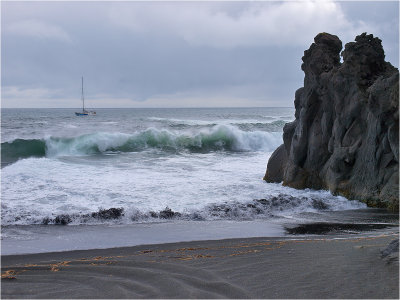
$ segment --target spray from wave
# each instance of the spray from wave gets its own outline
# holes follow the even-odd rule
[[[258,131],[250,132],[241,130],[233,126],[223,125],[217,125],[211,128],[205,128],[196,131],[176,132],[151,128],[132,134],[102,132],[98,133],[88,134],[75,137],[51,137],[44,139],[29,139],[31,140],[18,139],[11,142],[6,142],[2,143],[2,151],[1,156],[3,165],[8,165],[20,159],[32,157],[47,157],[93,155],[111,152],[137,152],[149,149],[157,149],[168,152],[174,153],[184,151],[199,153],[207,153],[217,151],[242,152],[247,151],[273,151],[281,142],[281,134],[268,132]]]

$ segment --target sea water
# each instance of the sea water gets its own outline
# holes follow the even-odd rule
[[[263,181],[268,158],[281,143],[284,124],[294,119],[294,108],[192,108],[187,109],[98,109],[96,116],[75,116],[73,109],[2,109],[1,128],[1,194],[2,250],[11,253],[20,245],[20,253],[40,251],[36,248],[29,251],[22,246],[24,241],[39,241],[51,251],[90,247],[87,242],[88,236],[104,236],[98,239],[112,241],[105,244],[89,243],[92,247],[129,245],[141,243],[175,241],[186,238],[192,239],[257,236],[282,233],[273,225],[292,220],[298,221],[308,214],[314,216],[329,212],[362,209],[366,206],[357,200],[332,195],[327,191],[297,190]],[[80,237],[65,245],[61,242],[80,232]],[[115,241],[115,235],[131,236],[123,243]],[[55,243],[63,246],[50,248]],[[114,234],[123,227],[123,233]]]

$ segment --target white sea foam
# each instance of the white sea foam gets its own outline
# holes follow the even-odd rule
[[[322,201],[332,210],[352,209],[366,206],[358,202],[352,202],[342,197],[336,197],[325,191],[300,191],[284,187],[279,184],[268,184],[261,180],[265,167],[260,161],[266,161],[269,154],[260,152],[244,156],[240,154],[227,156],[221,153],[194,154],[161,156],[151,151],[143,153],[134,153],[98,161],[94,164],[84,157],[73,160],[64,160],[44,158],[22,160],[3,169],[2,192],[2,220],[4,225],[17,224],[39,224],[46,218],[54,218],[59,215],[78,216],[72,220],[75,225],[89,221],[81,216],[100,210],[115,207],[124,209],[124,216],[116,222],[130,223],[156,220],[148,213],[162,211],[167,207],[182,214],[184,218],[221,219],[236,219],[267,218],[271,215],[289,217],[301,211],[316,211],[312,201]],[[279,197],[275,206],[259,206],[266,211],[257,214],[246,205],[254,203],[254,199],[270,198]],[[225,213],[219,207],[227,207],[233,213]],[[110,222],[105,220],[88,220],[93,223]]]

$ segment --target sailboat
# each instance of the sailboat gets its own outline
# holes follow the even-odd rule
[[[83,75],[82,77],[82,88],[81,99],[83,104],[82,111],[83,112],[75,112],[76,117],[77,116],[81,116],[96,115],[96,112],[94,111],[89,111],[85,109],[84,100],[83,83]]]

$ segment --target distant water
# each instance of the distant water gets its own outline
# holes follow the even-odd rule
[[[300,191],[285,187],[280,184],[269,184],[262,180],[269,156],[282,142],[282,132],[284,124],[294,119],[294,110],[290,108],[206,108],[200,109],[97,109],[97,116],[77,117],[72,109],[2,109],[1,128],[1,214],[3,228],[18,228],[43,224],[96,225],[118,225],[164,223],[179,222],[180,226],[185,222],[236,221],[234,222],[301,218],[305,214],[365,208],[365,204],[332,195],[326,191]],[[11,230],[14,237],[23,231]],[[3,239],[9,235],[3,230]]]

